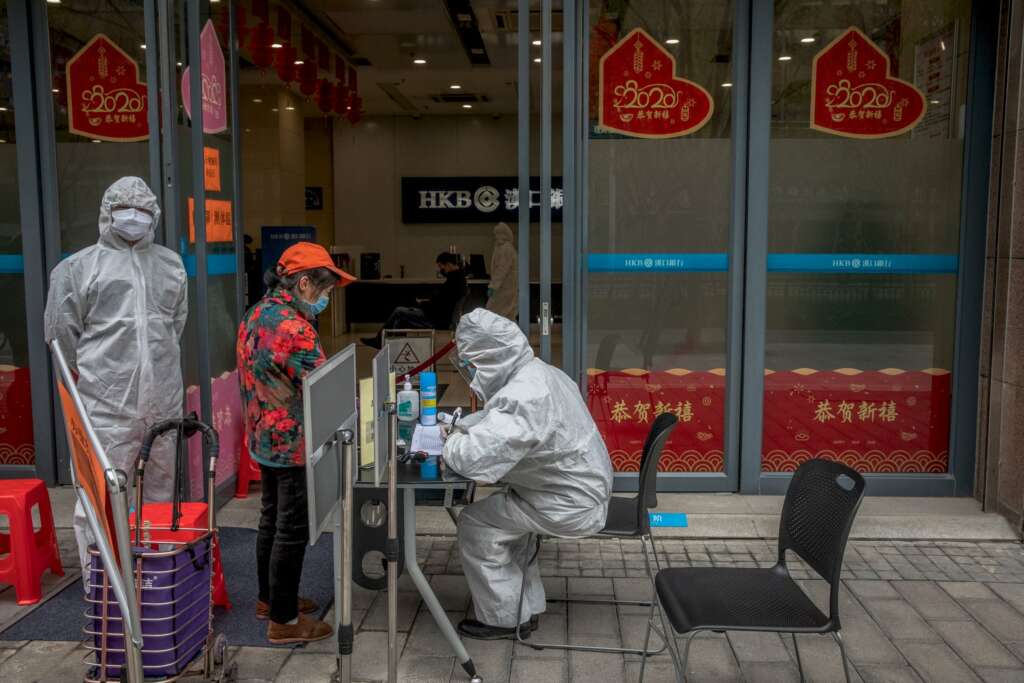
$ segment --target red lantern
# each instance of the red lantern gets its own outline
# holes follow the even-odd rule
[[[268,0],[252,0],[251,4],[253,15],[263,23],[269,24],[269,4]]]
[[[273,40],[273,30],[267,23],[261,23],[252,33],[252,38],[249,44],[249,51],[250,57],[255,65],[263,70],[270,67],[274,59],[273,50],[271,47]]]
[[[308,61],[304,61],[299,70],[299,80],[300,92],[307,97],[311,97],[316,92],[318,75],[317,70],[317,66],[315,62]]]
[[[316,49],[316,41],[312,31],[305,26],[300,26],[300,33],[301,43],[300,45],[304,58],[308,60],[317,60]]]
[[[287,9],[280,5],[277,9],[277,35],[283,45],[290,45],[292,41],[292,29],[291,16]]]
[[[333,104],[333,94],[335,89],[333,84],[326,78],[319,79],[316,97],[316,102],[319,109],[325,114],[331,111]]]
[[[350,108],[347,112],[347,118],[353,125],[357,124],[361,118],[362,108],[362,98],[354,94],[351,99],[351,103]]]
[[[349,106],[350,92],[345,84],[339,82],[334,89],[332,107],[335,114],[342,116],[347,114],[347,107]]]
[[[234,4],[236,37],[240,46],[244,46],[249,32],[246,23],[246,12],[244,7],[239,3]],[[220,41],[224,44],[228,44],[230,31],[229,22],[229,13],[226,9],[222,11],[215,11],[215,25]]]
[[[296,67],[294,63],[296,59],[297,52],[295,48],[288,46],[274,50],[274,63],[276,72],[280,80],[287,84],[296,80]]]
[[[346,63],[341,56],[335,56],[335,76],[339,83],[340,84],[346,84],[347,82]]]

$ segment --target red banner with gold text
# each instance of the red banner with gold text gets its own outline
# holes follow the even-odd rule
[[[947,472],[950,410],[950,372],[943,370],[906,371],[893,369],[874,371],[844,369],[829,371],[801,370],[766,373],[762,469],[777,472],[793,471],[802,461],[817,456],[841,461],[864,473]],[[718,472],[724,469],[725,370],[694,372],[683,369],[649,372],[641,370],[589,371],[588,406],[605,441],[616,471],[638,471],[642,447],[654,418],[665,411],[678,415],[680,422],[666,446],[659,469],[666,472]]]

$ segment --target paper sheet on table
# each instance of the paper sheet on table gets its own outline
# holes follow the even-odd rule
[[[440,425],[427,426],[417,425],[414,431],[410,448],[411,452],[425,452],[430,455],[441,455],[443,451],[444,443],[441,433]]]

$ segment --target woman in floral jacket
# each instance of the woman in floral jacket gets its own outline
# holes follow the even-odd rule
[[[326,360],[313,321],[327,308],[331,288],[348,284],[356,279],[336,267],[324,247],[310,243],[299,243],[286,250],[273,270],[266,273],[267,294],[247,314],[239,329],[236,349],[250,454],[261,467],[262,505],[256,552],[259,587],[256,618],[269,619],[268,638],[274,644],[310,642],[331,636],[332,627],[307,615],[318,609],[314,602],[297,596],[304,555],[309,538],[304,453],[302,382],[306,375]]]

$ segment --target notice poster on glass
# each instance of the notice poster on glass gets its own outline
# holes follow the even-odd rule
[[[913,132],[913,138],[949,138],[956,137],[954,107],[956,98],[955,85],[957,38],[956,24],[953,23],[922,41],[918,42],[915,47],[914,76],[915,85],[925,94],[928,105],[924,116]]]

